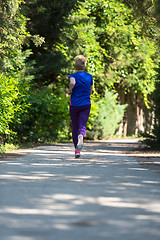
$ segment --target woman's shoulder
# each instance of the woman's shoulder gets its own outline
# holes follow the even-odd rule
[[[80,72],[76,72],[69,75],[69,78],[74,77],[75,78],[79,76],[83,76],[82,77],[86,76],[90,78],[92,78],[92,75],[90,73],[83,71],[78,71]]]
[[[69,78],[74,77],[77,75],[77,71],[76,73],[73,73],[69,75]]]
[[[91,77],[93,76],[89,73],[86,73]]]
[[[86,72],[85,73],[87,78],[89,79],[93,79],[92,75],[90,73]]]
[[[84,71],[82,72],[81,73],[81,74],[87,76],[87,77],[91,77],[93,76],[89,73]]]

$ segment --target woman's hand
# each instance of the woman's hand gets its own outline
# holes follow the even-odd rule
[[[73,90],[68,90],[67,93],[69,95],[71,95],[72,91]]]
[[[72,90],[68,90],[66,94],[66,96],[67,98],[70,94],[71,96]]]

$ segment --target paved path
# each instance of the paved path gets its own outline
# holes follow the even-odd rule
[[[14,156],[0,159],[0,240],[99,240],[103,239],[108,240],[160,240],[160,173],[155,171],[150,170],[144,165],[138,163],[136,157],[124,152],[137,147],[137,143],[131,140],[126,142],[116,141],[101,142],[85,144],[83,154],[80,159],[75,159],[73,153],[73,144],[59,144],[51,146],[45,146],[23,151],[27,153],[18,157]]]

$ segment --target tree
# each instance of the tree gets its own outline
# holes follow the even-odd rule
[[[38,0],[26,0],[26,4],[23,8],[24,13],[30,20],[28,21],[27,28],[32,35],[31,40],[28,47],[32,49],[33,54],[31,59],[34,59],[36,63],[37,74],[36,75],[36,81],[40,86],[44,84],[48,85],[53,82],[56,86],[57,81],[57,77],[58,77],[62,70],[67,64],[66,60],[62,53],[56,47],[57,43],[59,42],[62,30],[65,25],[66,27],[66,20],[72,9],[77,7],[78,0],[69,0],[71,1],[63,0],[51,0],[53,1],[48,0],[44,1]]]
[[[157,77],[156,86],[155,90],[152,95],[152,99],[154,102],[153,108],[155,113],[155,121],[154,126],[152,132],[153,133],[149,135],[145,135],[146,138],[147,136],[147,144],[153,147],[160,148],[160,133],[159,135],[160,129],[160,104],[159,106],[160,100],[160,68],[158,68],[157,71]]]
[[[141,21],[141,25],[146,27],[145,28],[145,34],[150,33],[151,33],[152,37],[154,40],[157,47],[156,49],[157,53],[154,57],[158,59],[158,64],[155,69],[156,70],[155,79],[155,89],[153,93],[151,95],[151,99],[153,102],[152,109],[155,115],[154,119],[154,123],[152,131],[145,134],[144,135],[145,138],[144,143],[146,143],[153,148],[160,148],[160,139],[159,135],[160,129],[160,109],[159,104],[160,100],[159,96],[160,96],[160,76],[159,55],[159,51],[160,37],[159,33],[160,21],[160,8],[159,1],[157,0],[148,0],[138,1],[126,0],[122,2],[124,2],[131,7],[134,13],[135,11],[134,17],[135,15],[136,20]]]
[[[120,3],[118,5],[116,1],[92,0],[93,1],[82,3],[79,9],[71,14],[70,18],[70,32],[65,29],[61,40],[64,44],[61,45],[62,53],[68,57],[73,53],[72,59],[76,54],[83,53],[88,56],[89,64],[88,69],[96,76],[100,74],[103,78],[103,82],[98,82],[96,88],[99,94],[101,91],[100,86],[108,85],[117,84],[127,89],[132,88],[136,91],[140,91],[146,99],[148,93],[152,92],[154,88],[154,79],[153,77],[155,73],[154,68],[155,64],[152,58],[155,53],[155,48],[154,41],[144,36],[140,26],[134,20],[132,13],[125,5]]]
[[[1,138],[4,134],[10,134],[11,132],[9,128],[9,125],[12,121],[14,117],[15,112],[20,110],[20,105],[15,104],[19,94],[19,91],[17,81],[13,78],[8,78],[1,74],[0,77],[0,97],[1,101],[0,106],[0,134]]]
[[[13,122],[16,112],[22,111],[22,109],[26,109],[28,106],[25,102],[24,98],[27,92],[30,87],[30,82],[33,77],[30,73],[30,68],[26,64],[26,59],[30,56],[31,52],[30,50],[23,51],[23,45],[25,41],[30,35],[26,29],[26,23],[27,19],[20,13],[20,8],[22,1],[18,0],[15,1],[8,0],[0,2],[0,57],[0,68],[1,72],[0,77],[0,96],[1,100],[0,109],[0,133],[1,137],[5,138],[5,136],[9,135],[13,132],[9,125]]]
[[[0,20],[1,18],[0,25],[0,57],[1,55],[0,62],[0,66],[1,72],[2,72],[6,75],[16,75],[22,73],[22,71],[24,72],[26,58],[31,54],[30,50],[23,51],[23,45],[26,40],[30,35],[27,31],[26,28],[26,24],[27,18],[22,15],[20,11],[20,4],[23,2],[19,0],[14,1],[8,0],[0,2]]]
[[[101,1],[95,0],[90,1],[85,1],[85,3],[81,3],[79,9],[72,11],[68,23],[70,26],[69,30],[66,28],[63,29],[63,34],[61,37],[61,42],[58,46],[61,51],[68,61],[74,58],[78,54],[85,54],[88,58],[88,69],[93,75],[96,80],[95,83],[95,90],[102,97],[104,96],[106,87],[115,88],[118,92],[122,92],[124,96],[128,96],[134,93],[134,100],[136,105],[136,99],[141,100],[142,98],[148,108],[149,106],[148,96],[154,91],[155,85],[155,69],[157,62],[154,57],[156,56],[156,47],[154,39],[152,39],[151,34],[146,34],[137,20],[133,15],[133,10],[123,3],[114,0],[110,1],[102,0]]]
[[[155,87],[155,67],[157,66],[155,38],[159,35],[154,34],[152,15],[149,15],[149,11],[150,5],[145,5],[148,1],[142,1],[143,5],[137,0],[140,5],[148,10],[144,11],[144,15],[147,14],[147,25],[140,23],[140,14],[136,16],[133,13],[133,9],[137,9],[134,1],[102,0],[80,1],[75,0],[69,1],[55,1],[27,0],[25,3],[19,0],[14,1],[6,0],[0,3],[0,26],[1,30],[0,35],[0,53],[1,57],[0,62],[2,85],[5,84],[4,78],[8,83],[8,87],[18,96],[11,106],[15,108],[6,128],[18,133],[17,139],[21,140],[32,139],[36,140],[54,137],[57,138],[60,131],[65,133],[68,122],[67,112],[68,108],[68,100],[65,99],[65,90],[68,86],[68,75],[74,70],[73,60],[76,55],[83,54],[88,57],[88,63],[87,70],[94,76],[94,92],[93,101],[95,105],[94,111],[96,112],[100,105],[104,108],[103,103],[110,96],[106,94],[107,89],[115,89],[120,95],[115,95],[120,101],[123,94],[125,102],[128,96],[134,95],[136,102],[139,99],[149,106],[148,96],[152,93]],[[60,108],[59,102],[66,108],[61,110],[55,110]],[[120,113],[121,117],[124,110],[122,106]],[[97,100],[97,98],[102,99],[102,102]],[[96,116],[92,111],[91,116]],[[6,95],[1,94],[4,99]],[[33,84],[33,77],[36,84]],[[152,2],[156,5],[156,0]],[[144,27],[149,25],[149,29]],[[101,114],[104,121],[105,117]],[[13,87],[9,86],[13,83]],[[105,113],[102,109],[101,113]],[[9,92],[10,99],[12,100]]]

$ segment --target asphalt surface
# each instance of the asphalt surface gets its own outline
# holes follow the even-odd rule
[[[108,240],[160,240],[160,172],[150,170],[145,164],[141,164],[137,157],[130,155],[130,151],[138,147],[138,143],[133,140],[122,141],[121,140],[92,143],[86,143],[80,159],[74,159],[73,147],[72,143],[58,144],[51,146],[44,146],[20,151],[21,154],[9,155],[0,158],[0,240],[99,240],[103,239]],[[159,156],[156,157],[158,162]]]

